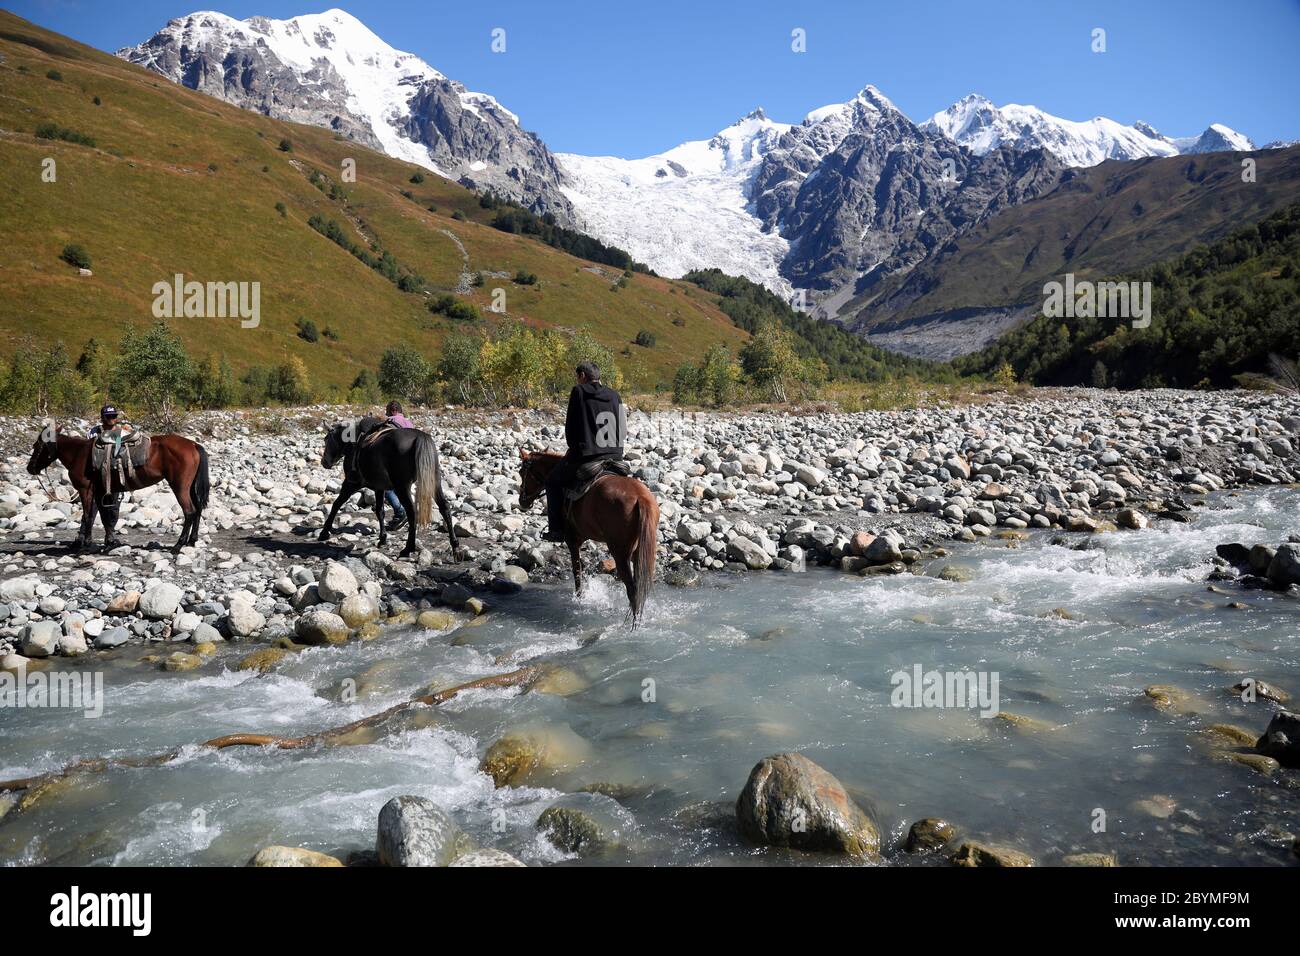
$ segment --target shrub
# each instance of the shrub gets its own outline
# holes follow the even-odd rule
[[[415,172],[410,178],[409,182],[413,184],[420,184],[424,183],[425,179],[424,175],[420,172]]]
[[[35,132],[37,138],[52,140],[60,140],[90,147],[94,147],[96,143],[93,137],[69,128],[61,127],[55,123],[47,122],[37,126]]]
[[[275,209],[281,216],[283,218],[287,216],[287,208],[283,202],[280,201],[275,204]]]
[[[527,272],[523,270],[518,270],[514,278],[515,283],[522,285],[533,285],[538,282],[538,278],[535,274]]]
[[[644,329],[638,331],[633,341],[634,344],[647,348],[655,347],[656,342],[656,338],[654,334]]]
[[[293,151],[293,146],[290,140],[284,137],[280,142],[278,147],[280,151],[288,153]]]
[[[57,70],[51,69],[47,71],[46,75],[50,80],[61,82],[63,79],[62,74]]]
[[[89,269],[91,265],[91,258],[84,246],[76,243],[66,244],[61,253],[60,258],[69,264],[79,268]]]
[[[318,341],[320,337],[317,327],[313,321],[300,318],[296,323],[298,337],[310,343],[314,343]]]
[[[467,217],[465,215],[461,210],[457,209],[452,213],[452,218],[457,221],[465,221]]]

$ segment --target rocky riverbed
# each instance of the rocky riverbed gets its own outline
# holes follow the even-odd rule
[[[753,844],[980,866],[1049,862],[1277,862],[1294,838],[1295,718],[1283,710],[1300,676],[1286,633],[1295,617],[1299,409],[1294,399],[1259,394],[1109,393],[1083,390],[969,406],[854,415],[633,415],[629,459],[662,501],[660,585],[642,633],[624,631],[620,587],[597,574],[586,602],[568,595],[568,553],[539,542],[543,515],[517,513],[518,451],[557,444],[561,424],[554,414],[426,411],[414,417],[438,439],[455,519],[470,556],[454,562],[443,532],[430,528],[414,561],[396,561],[401,535],[377,549],[371,513],[358,501],[327,544],[315,539],[341,477],[318,466],[322,427],[359,410],[331,408],[195,415],[186,428],[210,450],[214,493],[199,548],[170,553],[180,518],[168,490],[136,493],[122,508],[127,545],[110,553],[70,554],[77,510],[55,469],[44,487],[23,470],[35,421],[11,421],[0,480],[0,657],[5,671],[100,671],[115,688],[109,721],[20,720],[8,775],[44,781],[0,799],[5,859],[144,862],[199,861],[294,865],[548,862],[565,858],[683,862],[727,858]],[[285,757],[180,758],[162,805],[145,769],[50,780],[42,775],[87,755],[139,758],[224,732],[312,734],[330,726],[338,744],[375,744],[354,760],[332,747],[280,775],[256,807],[238,799],[244,773],[264,774]],[[890,707],[890,674],[921,662],[969,667],[972,658],[1003,673],[1003,703],[993,718]],[[228,795],[239,826],[175,843],[176,820]],[[383,732],[351,722],[413,699],[440,704],[459,686],[473,692]],[[1103,805],[1130,821],[1110,839],[1080,840],[1071,819]],[[60,779],[94,812],[59,837]],[[647,676],[661,681],[658,702],[644,707]]]
[[[1300,481],[1300,403],[1293,397],[1250,392],[1108,392],[1078,390],[976,405],[856,414],[631,414],[628,459],[661,501],[660,572],[669,584],[696,584],[700,571],[804,570],[810,562],[860,574],[901,574],[948,542],[1050,527],[1089,532],[1144,528],[1157,518],[1186,522],[1196,501],[1219,489]],[[395,561],[402,535],[392,535],[387,553],[376,548],[375,521],[359,497],[339,517],[340,534],[324,545],[315,540],[342,477],[319,466],[323,426],[362,410],[322,407],[282,411],[214,412],[192,416],[183,430],[209,449],[213,488],[200,545],[174,556],[167,550],[179,529],[179,509],[165,485],[134,493],[123,503],[120,526],[129,544],[110,553],[73,554],[66,549],[80,514],[60,465],[49,472],[52,489],[24,471],[36,420],[8,419],[0,484],[0,657],[11,668],[27,656],[74,655],[131,642],[184,642],[205,647],[223,641],[334,643],[440,606],[477,613],[493,594],[569,576],[567,550],[542,543],[543,510],[518,511],[519,450],[560,446],[563,426],[556,412],[481,413],[432,408],[414,416],[438,441],[458,532],[469,548],[467,560],[454,562],[442,531],[426,530],[416,561]],[[605,555],[589,544],[586,559],[598,567]]]

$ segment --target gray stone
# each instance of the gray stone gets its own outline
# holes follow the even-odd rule
[[[388,801],[380,811],[376,844],[376,852],[382,865],[408,867],[446,867],[454,861],[461,838],[461,830],[446,812],[431,800],[417,796],[399,796]]]

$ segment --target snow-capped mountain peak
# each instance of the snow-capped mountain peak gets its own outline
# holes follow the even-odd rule
[[[946,136],[980,156],[1004,144],[1020,151],[1043,147],[1068,166],[1091,166],[1108,159],[1130,160],[1150,156],[1168,156],[1191,152],[1254,149],[1250,139],[1220,124],[1215,124],[1199,136],[1176,139],[1161,134],[1150,124],[1140,121],[1131,126],[1100,116],[1084,121],[1067,120],[1030,105],[1008,104],[999,108],[980,94],[968,94],[956,103],[928,119],[921,128]]]
[[[470,91],[413,54],[392,47],[352,15],[338,8],[281,20],[257,16],[242,21],[216,11],[201,11],[171,20],[147,42],[117,51],[118,55],[181,84],[281,119],[329,127],[370,147],[480,188],[488,188],[568,221],[571,211],[558,190],[560,173],[543,143],[520,127],[518,117],[489,94]]]

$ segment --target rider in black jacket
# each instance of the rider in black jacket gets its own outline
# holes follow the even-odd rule
[[[565,432],[568,450],[562,462],[547,476],[546,483],[549,528],[544,540],[556,542],[564,540],[563,506],[566,489],[573,483],[580,466],[599,459],[622,459],[625,425],[623,406],[618,393],[601,382],[599,368],[593,362],[583,362],[576,367],[577,384],[571,392],[566,417]]]

